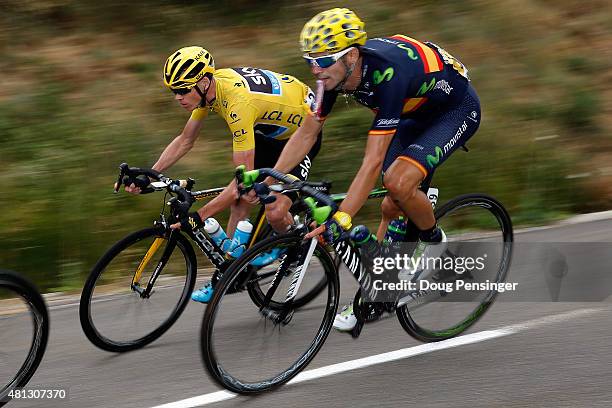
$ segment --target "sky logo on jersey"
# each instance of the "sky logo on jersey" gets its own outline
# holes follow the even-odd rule
[[[270,71],[249,67],[244,67],[240,68],[234,68],[232,69],[245,79],[250,92],[254,93],[278,95],[282,95],[282,89],[278,78]],[[238,87],[239,82],[234,85]]]
[[[280,83],[276,77],[272,72],[266,70],[262,70],[262,71],[269,79],[272,87],[272,91],[271,93],[275,95],[280,95],[281,93],[281,87]]]
[[[256,123],[254,127],[255,133],[268,138],[277,138],[285,133],[288,129],[288,127],[278,125],[274,125],[265,123]]]

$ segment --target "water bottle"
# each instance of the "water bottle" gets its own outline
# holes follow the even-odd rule
[[[371,259],[380,256],[381,252],[381,248],[377,240],[375,235],[371,233],[367,227],[363,225],[358,225],[351,230],[350,236],[351,240],[355,243],[355,246],[359,247],[362,255]]]
[[[247,220],[243,220],[238,223],[237,228],[234,234],[231,247],[230,256],[236,258],[240,257],[245,250],[253,229],[253,225]]]
[[[230,249],[232,241],[228,238],[225,232],[216,219],[212,218],[206,218],[204,225],[205,230],[219,248],[225,252]]]
[[[376,263],[374,259],[381,257],[382,251],[381,247],[377,240],[375,235],[371,233],[367,227],[363,225],[358,225],[351,230],[350,237],[361,254],[361,268],[364,273],[360,275],[359,281],[361,293],[365,300],[369,302],[376,300],[378,291],[373,289],[371,282],[375,276],[370,274],[376,273],[375,268]]]
[[[371,242],[376,242],[376,237],[372,234],[371,234],[369,230],[366,226],[362,225],[358,225],[352,229],[350,235],[350,239],[359,247]]]
[[[385,245],[389,245],[395,242],[402,242],[405,238],[407,227],[407,223],[403,216],[398,218],[399,219],[395,219],[390,222],[387,230],[384,237],[383,242]]]

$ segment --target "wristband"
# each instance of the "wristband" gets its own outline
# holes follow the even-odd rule
[[[352,219],[350,215],[346,213],[341,211],[337,211],[332,217],[338,224],[341,227],[345,230],[349,230],[351,228],[352,224]]]

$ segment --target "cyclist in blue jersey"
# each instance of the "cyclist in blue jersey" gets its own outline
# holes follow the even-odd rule
[[[464,145],[479,127],[481,113],[479,99],[469,80],[465,66],[456,58],[435,44],[416,40],[403,35],[368,39],[363,23],[350,9],[335,8],[317,14],[303,28],[300,39],[304,57],[312,72],[324,89],[317,111],[307,118],[285,147],[276,165],[277,169],[285,172],[294,167],[316,141],[326,117],[330,113],[339,93],[348,94],[373,111],[375,116],[369,131],[363,161],[337,213],[325,225],[318,228],[314,233],[322,233],[327,242],[333,243],[343,231],[352,228],[352,218],[363,206],[381,171],[388,194],[382,204],[382,221],[377,234],[379,241],[384,235],[389,221],[403,213],[420,229],[420,242],[427,243],[423,256],[438,257],[446,248],[446,235],[436,224],[432,207],[426,195],[418,187],[424,180],[432,177],[433,173],[455,150]],[[350,306],[337,315],[334,327],[341,330],[351,330],[357,321]]]

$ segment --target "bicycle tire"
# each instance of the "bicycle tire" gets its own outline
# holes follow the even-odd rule
[[[234,283],[239,280],[242,270],[247,267],[250,261],[271,248],[285,245],[289,247],[303,244],[303,235],[295,233],[290,233],[269,238],[256,244],[232,264],[220,282],[206,310],[203,320],[201,331],[201,344],[202,358],[208,373],[217,384],[233,392],[241,394],[254,394],[274,389],[289,381],[308,365],[321,348],[330,332],[337,311],[339,294],[339,287],[338,272],[330,255],[325,248],[317,244],[315,251],[317,259],[321,260],[325,273],[328,292],[323,318],[316,334],[305,352],[283,371],[271,377],[254,382],[246,382],[229,374],[218,360],[215,351],[213,335],[219,306],[222,300]]]
[[[33,336],[31,345],[25,360],[16,374],[12,379],[0,388],[0,406],[4,405],[9,399],[8,395],[13,389],[25,386],[35,373],[43,358],[47,345],[50,327],[48,310],[42,297],[36,288],[30,281],[11,271],[4,270],[0,270],[0,287],[15,293],[27,303],[29,311],[33,318]]]
[[[495,282],[504,282],[510,265],[512,254],[513,232],[511,219],[508,213],[501,203],[492,197],[484,194],[475,193],[457,196],[446,203],[435,212],[436,220],[442,219],[445,215],[450,214],[454,210],[471,206],[478,206],[486,209],[494,215],[500,226],[503,239],[503,255]],[[417,323],[409,311],[407,305],[397,308],[396,314],[401,325],[407,333],[417,340],[425,342],[435,342],[445,340],[456,336],[464,332],[481,318],[493,303],[497,295],[497,291],[490,291],[475,309],[456,325],[442,330],[430,330]]]
[[[164,236],[164,230],[158,227],[153,227],[137,231],[127,236],[116,243],[106,252],[94,266],[85,283],[80,300],[79,312],[82,329],[89,340],[96,346],[104,350],[112,352],[125,352],[141,348],[162,336],[176,321],[184,310],[189,300],[195,284],[197,271],[196,257],[190,242],[182,233],[176,233],[176,247],[174,253],[178,249],[185,261],[186,275],[185,283],[179,299],[166,319],[157,327],[145,335],[137,338],[125,341],[114,340],[102,334],[96,326],[91,314],[92,300],[97,281],[110,263],[124,251],[134,245],[148,238],[160,238]]]

